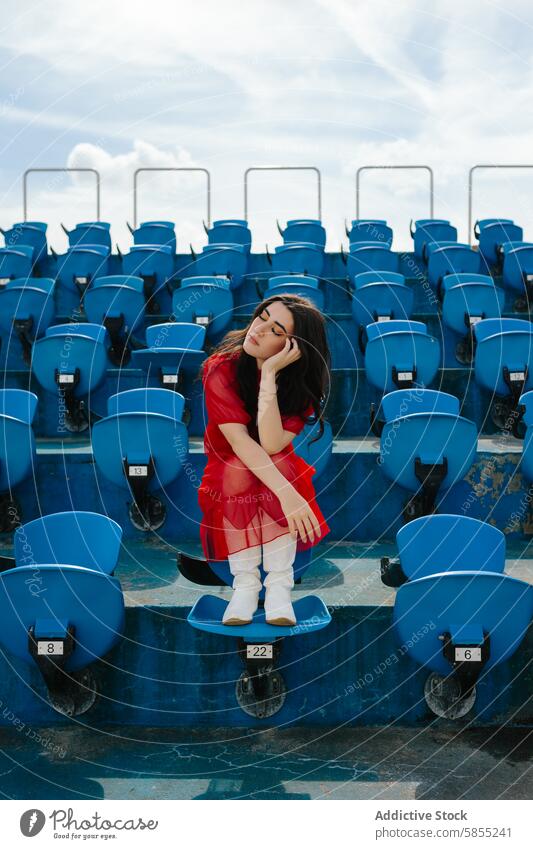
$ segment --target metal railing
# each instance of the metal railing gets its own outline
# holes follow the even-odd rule
[[[473,196],[473,182],[474,174],[477,170],[484,169],[529,169],[533,168],[533,165],[516,165],[484,164],[473,165],[469,172],[468,189],[468,243],[470,243],[472,232]]]
[[[140,167],[134,172],[133,181],[133,224],[136,229],[138,221],[138,177],[141,172],[199,172],[206,175],[207,198],[207,223],[209,227],[211,223],[211,176],[209,171],[205,168],[187,167]]]
[[[275,166],[271,167],[265,166],[249,167],[244,174],[244,218],[248,221],[248,193],[249,173],[257,171],[311,171],[315,173],[317,178],[317,197],[318,219],[321,220],[322,216],[322,185],[321,172],[317,167],[311,166]]]
[[[101,182],[99,173],[96,169],[90,168],[71,168],[63,167],[57,168],[31,168],[26,170],[23,175],[23,220],[27,222],[28,200],[28,194],[27,183],[28,175],[32,173],[50,173],[57,172],[70,173],[74,172],[81,173],[93,173],[96,178],[96,221],[100,221],[101,197],[101,192],[100,188]]]
[[[360,179],[362,172],[370,170],[423,170],[429,173],[429,217],[434,218],[434,174],[432,168],[426,165],[381,165],[379,166],[363,166],[356,170],[356,218],[360,219]]]

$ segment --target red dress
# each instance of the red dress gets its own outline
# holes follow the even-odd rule
[[[200,527],[200,535],[205,558],[209,560],[226,560],[230,554],[271,541],[288,532],[288,524],[277,497],[237,456],[219,428],[219,424],[236,422],[247,425],[250,436],[259,442],[257,424],[252,422],[238,391],[236,368],[238,354],[215,354],[204,363],[203,381],[208,421],[204,437],[204,448],[208,459],[197,496],[203,517]],[[307,501],[320,525],[320,537],[304,542],[298,534],[297,551],[305,550],[317,544],[330,530],[316,501],[312,479],[315,469],[296,454],[291,442],[286,448],[270,457],[281,473]],[[298,415],[282,416],[283,428],[297,435],[305,425],[304,418]],[[307,417],[313,413],[311,405],[303,414]],[[258,368],[258,392],[261,373]]]

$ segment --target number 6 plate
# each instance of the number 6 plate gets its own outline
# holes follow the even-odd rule
[[[481,662],[481,647],[456,647],[455,650],[455,661],[459,661],[466,662],[470,661],[473,662]]]
[[[247,659],[273,659],[273,644],[248,644],[246,648],[247,654],[246,653]]]

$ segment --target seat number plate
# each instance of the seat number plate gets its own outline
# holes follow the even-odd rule
[[[466,662],[470,661],[473,662],[481,662],[481,647],[456,647],[455,650],[455,661]]]
[[[51,641],[37,640],[37,654],[40,655],[56,656],[64,654],[64,645],[62,641]]]
[[[196,319],[196,323],[199,325],[203,326],[207,326],[209,323],[209,316],[197,316]]]
[[[525,377],[525,376],[524,372],[511,372],[510,375],[510,380],[513,381],[524,381]]]
[[[74,374],[67,374],[63,373],[58,375],[58,380],[59,384],[70,384],[74,383],[75,378]]]
[[[163,377],[163,384],[174,384],[178,382],[178,375],[168,374],[164,374]]]
[[[247,659],[273,659],[273,644],[248,644],[246,648],[247,654],[246,653]]]
[[[134,465],[129,467],[129,477],[142,477],[147,476],[148,472],[148,467],[145,465]]]
[[[378,315],[377,317],[377,321],[380,322],[390,321],[391,319],[392,318],[388,315],[384,315],[382,316]]]
[[[407,381],[407,380],[411,381],[413,378],[413,373],[410,371],[406,371],[402,372],[398,372],[397,378],[402,381]]]

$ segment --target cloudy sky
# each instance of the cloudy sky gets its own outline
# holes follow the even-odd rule
[[[4,0],[0,37],[0,59],[2,67],[0,189],[2,201],[1,227],[22,218],[22,172],[28,168],[59,166],[98,168],[102,181],[102,219],[112,221],[115,239],[124,249],[130,242],[124,221],[132,219],[132,174],[138,167],[204,167],[212,174],[213,218],[243,216],[243,173],[249,166],[317,166],[323,179],[323,218],[328,230],[328,248],[336,250],[343,236],[343,221],[355,216],[355,170],[363,165],[428,164],[435,172],[435,215],[453,219],[466,239],[468,168],[477,163],[533,163],[533,7],[523,0],[372,0],[268,0],[149,0],[82,0]],[[206,201],[203,175],[142,175],[139,179],[139,219],[169,217],[177,223],[178,245],[202,247]],[[274,219],[316,214],[316,186],[311,172],[291,175],[254,174],[250,178],[249,213],[257,250],[279,243]],[[394,175],[369,172],[361,180],[361,215],[387,218],[395,228],[397,248],[407,247],[409,219],[428,215],[427,176],[422,172]],[[29,218],[50,221],[52,245],[61,251],[66,243],[57,226],[62,219],[68,226],[94,217],[93,185],[88,176],[35,175],[29,177]],[[533,207],[533,167],[530,172],[478,173],[474,190],[474,215],[509,215],[527,226]]]

